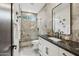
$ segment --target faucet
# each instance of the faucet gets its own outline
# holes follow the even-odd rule
[[[62,37],[63,31],[59,32],[59,38],[62,39]]]

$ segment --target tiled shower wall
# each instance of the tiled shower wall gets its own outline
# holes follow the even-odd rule
[[[31,21],[24,19],[26,20],[22,19],[21,23],[21,27],[22,35],[21,34],[22,38],[21,36],[23,42],[24,41],[29,41],[32,40],[30,41],[37,39],[37,33],[36,26],[36,22]]]
[[[31,45],[33,40],[37,40],[38,39],[37,36],[38,33],[37,32],[36,19],[32,19],[30,18],[31,19],[27,18],[28,14],[28,13],[22,13],[21,28],[21,44],[19,44],[23,47],[24,46],[25,47]],[[30,14],[31,13],[29,13],[29,14]]]

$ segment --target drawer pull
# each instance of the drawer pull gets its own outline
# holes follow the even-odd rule
[[[46,54],[48,54],[48,48],[46,46]]]
[[[68,56],[64,53],[63,54],[64,56]]]

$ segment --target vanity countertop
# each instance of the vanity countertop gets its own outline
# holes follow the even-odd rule
[[[79,43],[77,42],[72,41],[68,41],[68,40],[64,42],[62,41],[56,42],[50,39],[49,40],[47,35],[39,35],[40,37],[44,39],[57,46],[73,54],[77,56],[79,56]],[[65,44],[65,42],[66,42],[66,43]],[[66,44],[67,43],[69,44]]]

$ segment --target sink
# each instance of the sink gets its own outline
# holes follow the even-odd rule
[[[56,42],[61,41],[61,39],[56,38],[52,37],[48,37],[48,39],[50,39]]]

